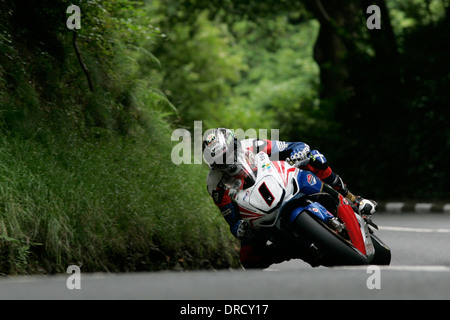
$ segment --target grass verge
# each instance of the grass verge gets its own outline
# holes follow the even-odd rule
[[[237,266],[236,244],[222,218],[207,194],[205,184],[206,168],[198,165],[175,166],[170,159],[170,138],[166,129],[156,130],[159,136],[145,132],[126,137],[110,134],[101,137],[85,139],[68,135],[64,138],[50,134],[30,139],[4,135],[0,139],[0,273],[5,274],[17,274],[43,272],[64,272],[70,264],[81,265],[83,271],[136,271],[180,268],[224,268]]]

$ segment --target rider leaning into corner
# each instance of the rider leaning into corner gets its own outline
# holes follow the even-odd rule
[[[361,214],[368,215],[375,213],[377,208],[377,203],[352,194],[348,189],[339,175],[333,172],[329,166],[323,154],[316,150],[310,150],[309,146],[302,142],[289,142],[260,139],[251,139],[239,140],[230,129],[218,128],[205,131],[203,142],[203,154],[205,161],[211,169],[207,178],[207,189],[229,225],[232,234],[241,241],[240,260],[242,265],[245,269],[254,268],[266,268],[272,264],[282,262],[291,258],[284,251],[280,250],[274,245],[267,244],[267,240],[250,231],[250,224],[241,218],[238,207],[229,196],[229,191],[226,185],[229,180],[240,180],[245,188],[245,180],[244,167],[240,163],[248,158],[248,153],[256,154],[262,151],[268,154],[271,160],[285,160],[302,170],[311,172],[324,182],[322,192],[328,193],[339,202],[339,193],[354,204],[359,210]]]

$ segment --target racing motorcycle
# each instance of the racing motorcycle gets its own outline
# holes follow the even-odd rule
[[[369,217],[361,215],[357,207],[353,205],[340,194],[338,204],[329,193],[322,192],[323,184],[313,173],[299,169],[285,161],[271,161],[266,153],[260,152],[244,162],[252,164],[245,170],[246,176],[243,183],[234,181],[226,186],[230,189],[229,195],[239,207],[241,218],[248,222],[251,232],[256,232],[268,240],[267,244],[274,245],[288,253],[291,257],[300,258],[313,266],[366,265],[370,264],[389,265],[391,258],[390,249],[382,240],[375,235],[374,230],[378,228]]]

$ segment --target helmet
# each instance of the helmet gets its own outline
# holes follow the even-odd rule
[[[240,142],[231,130],[224,128],[218,128],[206,131],[203,137],[203,157],[206,163],[213,169],[219,170],[232,176],[238,174],[242,169],[242,163],[238,160],[242,157],[243,153],[242,147]]]

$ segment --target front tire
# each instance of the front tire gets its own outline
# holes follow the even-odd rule
[[[379,238],[374,234],[371,235],[373,246],[374,244],[375,251],[375,255],[371,263],[371,264],[378,265],[389,265],[391,261],[391,252],[389,247]]]
[[[317,247],[321,256],[319,264],[326,266],[355,265],[369,265],[368,261],[366,257],[349,243],[321,222],[317,221],[305,211],[304,211],[294,220],[293,227],[296,232],[305,237]]]

